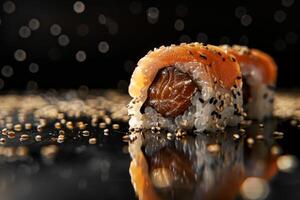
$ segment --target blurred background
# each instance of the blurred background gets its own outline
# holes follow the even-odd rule
[[[240,44],[262,49],[273,56],[279,67],[278,87],[283,88],[300,86],[300,80],[298,76],[299,39],[300,25],[299,21],[300,15],[296,0],[252,1],[241,0],[237,1],[221,1],[217,0],[203,1],[172,1],[112,0],[108,1],[86,0],[79,1],[73,0],[9,0],[0,2],[0,89],[4,91],[15,89],[22,89],[76,88],[80,87],[99,88],[117,88],[125,90],[128,86],[131,74],[138,60],[151,49],[164,45],[176,44],[195,41],[214,44]]]

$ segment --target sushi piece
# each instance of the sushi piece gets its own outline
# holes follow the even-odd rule
[[[128,111],[130,118],[129,124],[131,128],[151,128],[157,126],[171,130],[183,129],[185,130],[195,128],[198,132],[207,131],[223,130],[227,125],[236,126],[242,119],[244,114],[242,106],[242,82],[240,68],[239,64],[233,56],[227,54],[219,47],[197,43],[164,46],[149,52],[146,56],[139,60],[138,65],[135,69],[132,75],[129,87],[129,94],[133,98],[128,107]]]
[[[255,49],[250,49],[244,46],[233,45],[232,47],[225,45],[221,47],[228,53],[231,54],[236,58],[240,65],[242,74],[243,82],[243,95],[244,109],[248,115],[249,119],[254,119],[261,120],[272,115],[273,108],[274,94],[274,89],[276,84],[277,72],[277,68],[276,64],[272,58],[267,54],[259,50]]]

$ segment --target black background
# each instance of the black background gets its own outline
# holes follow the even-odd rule
[[[283,88],[300,86],[300,82],[298,74],[299,62],[299,50],[300,12],[297,0],[247,1],[243,0],[235,1],[204,0],[194,1],[132,1],[124,0],[120,1],[112,0],[108,1],[96,0],[82,1],[85,5],[85,11],[79,14],[73,11],[74,0],[13,0],[16,6],[16,11],[9,15],[2,9],[4,1],[1,1],[0,50],[0,69],[5,65],[10,65],[15,73],[10,77],[5,77],[0,74],[3,83],[2,90],[23,89],[37,85],[41,89],[56,88],[77,88],[83,85],[93,88],[120,88],[125,90],[129,83],[130,76],[138,60],[151,49],[162,45],[177,44],[183,41],[201,41],[217,45],[222,43],[237,44],[246,44],[251,47],[260,48],[273,56],[279,67],[278,87]],[[31,32],[30,38],[21,38],[18,33],[21,26],[27,25],[31,18],[36,18],[41,22],[38,30]],[[58,44],[58,36],[51,35],[50,26],[54,24],[59,24],[62,28],[62,34],[69,35],[70,41],[69,46],[63,47]],[[157,23],[151,24],[147,19],[147,10],[151,7],[156,7],[159,11],[159,17]],[[117,26],[117,32],[111,33],[107,25],[100,24],[98,18],[101,13]],[[27,54],[26,60],[22,62],[15,61],[14,52],[18,49],[24,49]],[[100,41],[106,41],[109,45],[109,51],[104,54],[98,51],[98,45]],[[79,62],[75,59],[75,55],[78,50],[86,51],[87,59],[83,62]],[[84,37],[77,33],[77,29],[82,23],[88,26],[89,31]],[[251,15],[252,21],[248,26],[242,25],[240,15]],[[184,29],[180,32],[173,27],[176,19],[184,20]],[[39,72],[31,73],[28,67],[31,62],[39,64]],[[274,15],[279,10],[287,15],[281,22],[276,21]],[[247,12],[238,14],[241,6]],[[208,37],[203,37],[203,33]]]

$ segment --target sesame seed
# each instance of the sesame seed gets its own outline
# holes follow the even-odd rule
[[[89,140],[89,144],[96,144],[97,143],[97,139],[95,138],[90,138]]]

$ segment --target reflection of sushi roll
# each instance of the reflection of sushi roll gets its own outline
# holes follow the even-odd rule
[[[274,92],[274,87],[276,82],[277,72],[277,67],[274,61],[270,56],[263,52],[259,50],[255,49],[249,49],[243,46],[234,45],[233,47],[223,46],[223,49],[229,53],[235,56],[240,65],[242,73],[243,79],[243,83],[244,107],[247,113],[249,118],[254,119],[262,120],[266,117],[271,116],[273,108]]]
[[[195,127],[197,131],[209,130],[210,131],[222,129],[227,125],[235,125],[241,120],[243,112],[242,105],[242,84],[240,68],[234,57],[226,54],[221,48],[210,45],[206,46],[198,43],[182,44],[177,46],[161,47],[150,52],[138,62],[138,66],[133,73],[129,89],[129,93],[133,98],[128,109],[131,118],[129,123],[132,128],[150,128],[154,126],[158,126],[172,130],[179,128],[188,129]]]

